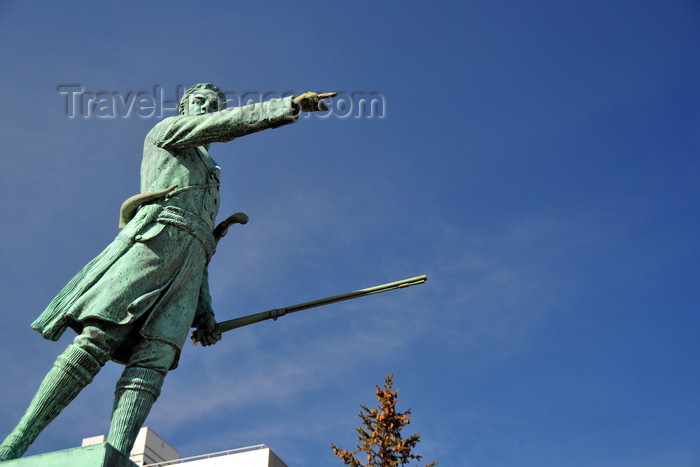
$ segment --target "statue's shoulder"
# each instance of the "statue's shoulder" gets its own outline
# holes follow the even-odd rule
[[[146,142],[156,142],[162,140],[164,135],[169,134],[169,129],[176,125],[183,117],[178,115],[179,116],[172,116],[164,119],[157,123],[148,133],[146,137]]]
[[[183,119],[185,117],[178,115],[174,116],[171,116],[164,119],[158,122],[151,130],[151,132],[152,132],[157,129],[166,127],[170,126]]]

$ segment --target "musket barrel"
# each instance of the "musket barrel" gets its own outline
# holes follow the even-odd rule
[[[423,283],[427,280],[427,276],[423,275],[412,278],[364,289],[311,301],[288,307],[286,307],[287,313],[291,313],[315,307],[327,305],[343,301],[392,290]]]
[[[218,329],[221,333],[252,324],[269,319],[276,319],[281,316],[292,313],[316,307],[323,306],[343,301],[397,289],[404,288],[424,283],[427,281],[427,275],[422,275],[415,277],[351,292],[315,300],[283,308],[274,309],[246,316],[225,321],[218,323]],[[192,338],[196,343],[196,335],[194,332]]]

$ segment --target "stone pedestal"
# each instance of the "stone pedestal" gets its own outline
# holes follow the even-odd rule
[[[1,467],[139,467],[126,456],[105,442],[100,444],[57,451],[47,453],[3,462]]]

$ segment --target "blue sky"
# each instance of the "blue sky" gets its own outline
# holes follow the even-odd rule
[[[416,452],[445,466],[688,466],[700,463],[700,368],[698,268],[700,112],[700,5],[693,1],[543,1],[532,4],[507,0],[435,3],[361,2],[346,4],[268,2],[238,6],[228,2],[0,3],[1,85],[6,90],[5,111],[0,114],[0,194],[3,325],[0,331],[0,437],[12,429],[56,355],[73,339],[66,333],[59,343],[45,341],[28,326],[67,281],[116,236],[118,207],[137,190],[143,138],[158,118],[68,118],[59,85],[77,85],[91,92],[152,92],[155,85],[174,97],[177,87],[212,81],[230,93],[327,91],[380,93],[384,100],[384,118],[305,117],[295,124],[211,147],[211,153],[222,167],[222,215],[245,210],[251,223],[231,229],[209,268],[215,311],[222,320],[422,274],[430,276],[427,284],[306,312],[231,332],[214,348],[185,347],[180,368],[170,374],[147,424],[187,456],[265,443],[291,466],[339,466],[328,445],[354,446],[359,404],[373,405],[373,387],[393,371],[401,410],[412,408],[414,421],[405,431],[423,433]],[[118,365],[112,363],[36,441],[29,454],[77,446],[82,438],[106,432]]]

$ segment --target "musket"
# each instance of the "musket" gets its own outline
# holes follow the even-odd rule
[[[282,316],[300,311],[375,294],[392,290],[404,288],[425,283],[427,279],[427,275],[422,275],[411,278],[363,289],[306,302],[299,304],[286,307],[273,309],[217,323],[217,331],[221,333],[270,319],[275,320]],[[194,343],[198,342],[197,335],[197,331],[194,331],[191,337]]]

